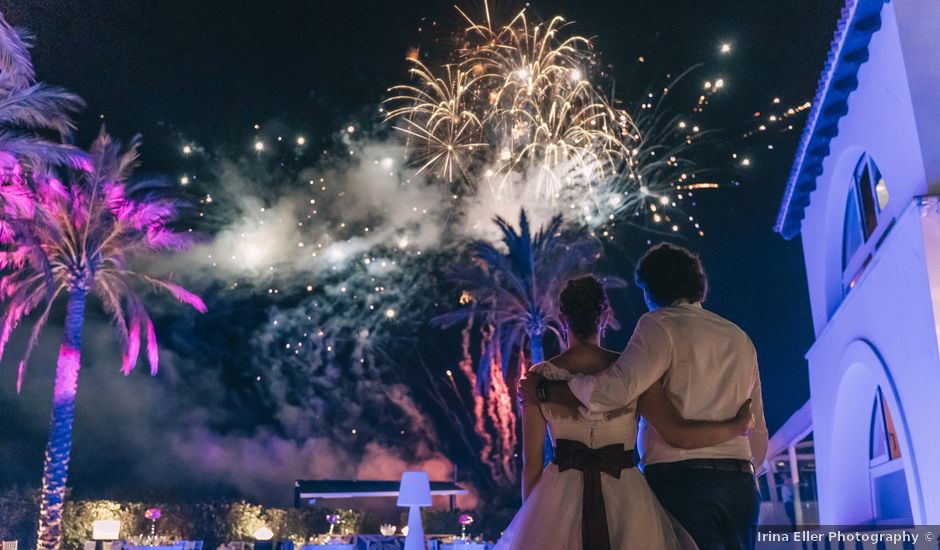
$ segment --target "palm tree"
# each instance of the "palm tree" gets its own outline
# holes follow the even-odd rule
[[[139,141],[136,137],[126,149],[102,131],[89,151],[89,171],[73,171],[65,184],[50,175],[35,174],[17,188],[20,203],[30,206],[18,215],[4,215],[8,230],[0,236],[0,299],[5,305],[0,321],[0,358],[14,328],[34,310],[42,309],[32,329],[25,352],[18,369],[17,392],[21,389],[26,364],[58,297],[67,296],[64,338],[60,348],[56,370],[50,437],[46,451],[42,488],[38,542],[39,549],[58,550],[61,539],[61,520],[71,445],[75,401],[80,363],[82,331],[86,299],[95,294],[112,319],[124,351],[122,371],[127,376],[137,363],[144,331],[151,374],[157,373],[158,352],[154,325],[136,288],[141,285],[163,290],[202,313],[207,310],[201,299],[173,282],[135,271],[130,263],[135,257],[149,253],[184,249],[190,242],[188,235],[172,229],[181,203],[162,194],[155,182],[127,183],[137,162]],[[10,187],[0,187],[5,194]]]
[[[435,323],[446,329],[472,317],[497,327],[501,337],[499,344],[503,350],[526,350],[532,365],[544,361],[543,337],[548,333],[552,334],[561,347],[565,347],[565,339],[557,301],[560,292],[567,280],[588,271],[603,255],[600,243],[582,230],[563,227],[561,215],[554,217],[548,224],[533,235],[524,209],[520,212],[519,231],[500,216],[493,220],[500,229],[504,250],[487,241],[477,241],[472,244],[471,262],[449,272],[449,279],[462,290],[463,307],[434,318]],[[620,285],[620,279],[608,278],[608,283]],[[503,354],[505,362],[509,360],[508,354]]]
[[[513,384],[506,381],[512,356],[535,365],[544,360],[544,336],[552,334],[559,348],[567,347],[557,299],[567,280],[588,271],[602,256],[601,244],[582,229],[564,227],[561,216],[556,216],[545,226],[533,234],[524,208],[520,213],[518,230],[500,216],[494,220],[502,235],[502,249],[487,241],[477,241],[471,244],[470,261],[450,271],[447,278],[461,290],[461,307],[432,319],[435,324],[447,328],[463,323],[469,329],[475,321],[482,327],[483,342],[476,373],[467,370],[470,364],[468,338],[466,333],[462,369],[475,386],[477,414],[485,407],[503,447],[515,446],[515,431],[515,420],[503,418],[514,414],[508,394]],[[489,435],[480,434],[486,442],[484,462],[497,457],[506,466],[514,453],[514,448],[490,449]],[[623,286],[621,279],[606,277],[608,286]],[[477,432],[486,424],[478,419]]]
[[[27,33],[10,26],[0,13],[0,151],[12,155],[33,169],[50,164],[68,164],[77,168],[84,164],[82,155],[76,148],[45,139],[50,134],[66,135],[74,129],[71,115],[85,105],[81,98],[60,88],[37,82],[29,50],[31,36]]]

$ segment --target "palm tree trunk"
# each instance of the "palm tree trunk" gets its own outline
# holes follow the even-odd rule
[[[529,348],[532,365],[538,364],[544,361],[544,353],[542,339],[543,334],[529,334]],[[548,465],[552,460],[554,456],[554,449],[549,435],[546,434],[544,449],[544,465]]]
[[[543,334],[533,334],[529,335],[531,361],[534,366],[544,361],[544,355],[542,339]]]
[[[54,396],[49,439],[45,456],[38,536],[38,550],[59,550],[61,542],[61,523],[65,497],[68,468],[71,446],[77,382],[80,365],[81,341],[86,290],[80,286],[72,290],[67,307],[64,338],[58,357],[54,389]]]

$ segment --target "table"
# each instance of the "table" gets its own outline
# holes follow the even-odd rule
[[[299,550],[356,550],[356,546],[354,544],[334,543],[329,543],[325,544],[306,544],[299,547]]]

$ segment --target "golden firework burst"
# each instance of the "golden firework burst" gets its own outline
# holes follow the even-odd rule
[[[486,4],[486,22],[477,22],[458,8],[467,24],[452,64],[444,66],[440,77],[416,59],[411,73],[416,83],[393,87],[387,119],[397,121],[396,128],[408,137],[409,151],[420,171],[429,171],[445,181],[454,181],[456,175],[474,189],[483,178],[497,194],[518,178],[531,187],[535,198],[558,198],[564,185],[607,177],[623,167],[627,151],[623,137],[631,137],[629,117],[615,111],[587,77],[594,62],[589,39],[582,36],[560,36],[568,23],[559,16],[544,23],[530,24],[523,9],[504,25],[494,27]]]
[[[395,120],[399,123],[393,127],[408,137],[411,151],[420,167],[418,172],[431,171],[453,182],[455,171],[465,178],[469,178],[467,168],[473,155],[480,155],[487,144],[482,141],[483,124],[472,108],[471,88],[475,81],[471,74],[455,66],[446,66],[446,76],[438,79],[420,60],[408,58],[414,66],[410,72],[418,81],[419,85],[398,85],[389,90],[395,94],[385,102],[394,106],[387,111],[386,120]]]

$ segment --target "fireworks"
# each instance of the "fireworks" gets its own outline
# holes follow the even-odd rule
[[[812,103],[808,101],[784,109],[780,107],[781,99],[775,96],[771,102],[770,112],[766,113],[759,111],[754,112],[752,116],[752,126],[741,137],[746,139],[754,137],[766,132],[774,130],[778,133],[782,133],[793,131],[794,127],[792,119],[803,114],[810,109]]]
[[[461,11],[469,25],[466,31],[468,44],[457,53],[462,64],[478,75],[481,88],[477,95],[484,100],[484,117],[492,134],[500,172],[527,172],[537,198],[558,198],[560,188],[580,178],[587,180],[604,177],[615,170],[625,157],[627,149],[622,137],[629,134],[629,120],[618,115],[588,78],[588,71],[594,62],[590,41],[578,35],[560,38],[567,23],[559,16],[545,23],[531,25],[522,11],[504,27],[494,28],[488,17],[486,25],[477,23]]]
[[[741,169],[761,158],[753,152],[727,150],[712,156],[699,153],[715,132],[702,112],[740,82],[729,70],[712,70],[693,81],[689,71],[667,76],[626,103],[613,99],[611,80],[589,40],[572,32],[574,26],[560,17],[538,22],[521,13],[501,24],[486,16],[477,21],[461,12],[466,22],[443,64],[414,50],[408,57],[410,81],[393,87],[378,112],[396,130],[391,138],[366,124],[345,122],[334,129],[335,147],[320,148],[321,137],[297,126],[274,129],[255,124],[238,160],[223,162],[218,174],[200,172],[198,164],[213,159],[194,143],[185,173],[191,190],[203,197],[200,206],[216,238],[193,254],[193,260],[215,271],[230,300],[255,300],[261,293],[274,304],[266,325],[257,327],[252,342],[263,347],[264,366],[258,365],[257,391],[288,392],[303,403],[359,394],[394,379],[415,386],[414,391],[449,414],[458,409],[466,428],[456,430],[462,450],[490,462],[489,480],[511,479],[515,431],[508,391],[513,379],[503,369],[522,360],[517,352],[481,357],[485,348],[502,336],[479,324],[464,329],[464,360],[451,371],[423,367],[427,318],[448,310],[452,302],[478,308],[487,298],[476,289],[444,287],[440,274],[465,238],[492,237],[492,215],[517,216],[522,205],[532,210],[534,227],[560,213],[566,225],[587,226],[589,237],[607,241],[624,234],[616,229],[632,226],[669,235],[702,233],[697,219],[682,210],[693,203],[692,195],[724,185],[712,167],[694,160],[720,158]],[[316,416],[310,423],[349,445],[379,433],[398,434],[403,426],[386,424],[374,433],[359,414]],[[770,110],[755,117],[754,124],[783,125],[789,110],[776,100]],[[731,53],[716,42],[713,55]]]
[[[696,183],[687,155],[707,133],[666,113],[662,101],[675,81],[658,93],[649,92],[632,111],[619,107],[601,90],[598,58],[589,39],[571,32],[571,24],[561,17],[533,23],[522,10],[503,25],[494,23],[486,3],[482,23],[457,8],[466,23],[447,62],[437,70],[421,61],[418,55],[409,55],[412,83],[394,86],[383,110],[385,119],[406,138],[408,159],[423,173],[452,188],[462,197],[473,196],[492,205],[549,204],[553,213],[560,212],[568,219],[595,228],[612,223],[620,215],[632,220],[647,213],[645,205],[671,195],[675,186]],[[713,95],[725,87],[724,78],[708,82],[692,113],[700,113]],[[665,122],[678,125],[667,129]]]
[[[480,153],[487,144],[482,142],[483,123],[472,109],[471,91],[476,80],[468,72],[454,67],[447,67],[447,78],[435,78],[431,71],[416,59],[410,72],[422,83],[422,87],[403,85],[394,87],[390,90],[398,94],[389,99],[389,103],[404,102],[403,106],[390,109],[387,114],[387,119],[398,119],[402,122],[395,128],[411,138],[415,144],[414,151],[421,171],[430,170],[453,182],[455,171],[468,180],[470,176],[467,170],[475,150]]]
[[[462,36],[464,45],[453,52],[453,62],[444,66],[439,77],[417,58],[410,58],[415,85],[393,86],[386,118],[395,122],[395,128],[407,135],[413,160],[442,180],[453,183],[457,178],[473,192],[485,185],[499,198],[518,180],[531,187],[533,199],[560,199],[563,188],[609,177],[624,166],[633,132],[628,115],[616,111],[588,78],[594,61],[589,40],[580,36],[560,37],[567,24],[560,16],[545,23],[530,24],[523,10],[503,26],[493,26],[488,14],[486,23],[478,23],[458,9],[468,24]]]

